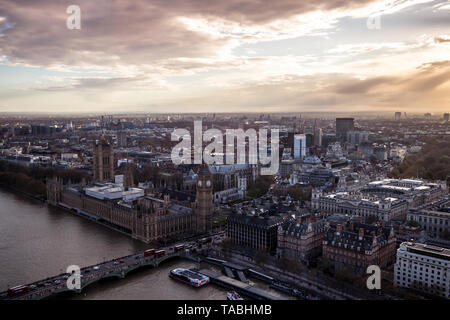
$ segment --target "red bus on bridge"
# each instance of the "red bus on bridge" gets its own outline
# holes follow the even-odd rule
[[[144,255],[145,257],[147,256],[151,256],[155,254],[155,249],[149,249],[144,251]]]
[[[159,251],[155,251],[155,253],[154,253],[156,257],[161,257],[165,255],[166,254],[166,250],[157,250]]]
[[[174,250],[175,252],[183,250],[185,246],[184,244],[178,244],[180,245],[176,245],[174,248]]]
[[[20,285],[8,289],[8,295],[11,296],[16,296],[27,293],[29,288],[27,288],[29,287],[24,285]]]

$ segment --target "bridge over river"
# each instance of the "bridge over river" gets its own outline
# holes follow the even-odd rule
[[[0,292],[0,300],[38,300],[47,298],[57,294],[69,291],[81,292],[86,287],[102,279],[112,277],[121,278],[125,278],[128,273],[136,269],[147,266],[156,267],[163,262],[169,259],[178,258],[183,258],[195,261],[199,261],[195,257],[191,256],[186,250],[181,250],[177,251],[169,249],[164,255],[159,257],[155,255],[145,256],[143,252],[122,257],[111,260],[91,266],[80,268],[81,274],[81,289],[69,289],[67,285],[68,273],[61,274],[26,285],[28,288],[28,292],[14,296],[9,296],[7,291]]]

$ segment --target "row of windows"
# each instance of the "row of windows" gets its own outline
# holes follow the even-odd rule
[[[408,255],[408,258],[399,258],[399,261],[405,261],[407,262],[413,259],[418,261],[418,260],[436,264],[441,265],[442,263],[442,265],[447,267],[448,264],[444,262],[442,262],[436,259],[432,259],[420,257],[420,260],[418,256],[414,255]]]
[[[422,222],[422,221],[426,223],[428,222],[431,223],[443,225],[448,225],[448,219],[443,220],[440,217],[438,222],[438,218],[434,218],[428,217],[430,218],[425,217],[424,216],[422,220],[422,216],[419,216],[418,218],[418,222]]]
[[[435,286],[432,288],[423,285],[417,284],[413,282],[411,286],[411,281],[407,281],[403,280],[402,282],[398,281],[397,280],[397,285],[399,285],[405,287],[412,287],[416,289],[428,292],[432,294],[435,294],[446,297],[450,294],[450,288],[447,292],[447,296],[445,287]]]

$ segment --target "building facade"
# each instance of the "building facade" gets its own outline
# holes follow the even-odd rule
[[[313,210],[321,212],[325,214],[334,214],[338,213],[359,216],[365,219],[373,216],[380,220],[388,222],[393,219],[401,221],[405,220],[408,209],[408,204],[407,200],[390,197],[370,197],[357,192],[353,193],[341,192],[325,194],[320,190],[316,189],[312,191],[312,196],[311,205]]]
[[[112,182],[114,178],[114,152],[113,145],[107,141],[103,135],[99,140],[94,142],[93,149],[93,173],[95,181],[104,182]]]
[[[441,200],[431,204],[421,206],[417,208],[413,208],[408,211],[407,217],[407,221],[414,221],[418,225],[425,231],[427,235],[433,238],[438,238],[446,240],[450,240],[449,234],[450,230],[450,200],[445,198]]]
[[[336,118],[336,136],[344,140],[347,138],[347,132],[354,130],[354,118]]]
[[[198,216],[198,223],[197,230],[201,233],[209,233],[212,229],[212,217],[214,209],[213,198],[213,182],[212,175],[209,170],[207,164],[202,164],[197,175],[197,181],[196,204],[196,209]]]
[[[397,252],[397,259],[394,271],[394,285],[400,287],[408,288],[449,299],[450,299],[450,249],[425,244],[409,242],[402,242]]]
[[[323,256],[331,265],[335,270],[339,270],[343,268],[359,274],[365,273],[369,265],[376,265],[383,268],[395,262],[396,246],[396,242],[394,232],[392,228],[387,228],[350,221],[344,224],[339,224],[330,227],[324,239],[322,248]]]
[[[259,216],[252,216],[240,214],[233,214],[227,217],[227,237],[236,245],[241,247],[250,248],[257,250],[264,250],[270,252],[275,252],[277,247],[277,234],[278,226],[282,224],[282,219],[277,216],[271,216],[267,217]]]
[[[322,251],[322,243],[327,230],[328,226],[325,220],[321,220],[312,222],[310,220],[300,221],[290,218],[282,223],[278,228],[277,241],[277,256],[300,260],[306,263],[308,263],[316,257],[321,255]]]
[[[367,187],[363,188],[360,192],[366,195],[370,195],[380,197],[393,197],[407,200],[410,209],[416,207],[435,201],[448,193],[448,190],[444,182],[438,183],[433,183],[418,179],[386,179],[382,180],[374,181],[368,183]]]
[[[294,137],[294,159],[303,158],[306,156],[306,135],[304,134],[295,134]]]
[[[182,206],[171,201],[169,196],[165,196],[161,199],[150,196],[146,196],[138,192],[138,187],[131,190],[125,190],[118,186],[93,187],[87,188],[80,186],[66,186],[60,181],[56,179],[47,180],[47,199],[49,204],[65,208],[93,220],[100,222],[146,243],[187,234],[197,233],[197,213],[191,208]]]

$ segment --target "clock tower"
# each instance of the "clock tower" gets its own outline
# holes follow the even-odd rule
[[[212,227],[212,217],[214,208],[213,205],[213,186],[212,175],[209,170],[208,165],[202,163],[198,172],[196,183],[196,199],[197,221],[197,231],[200,233],[207,233],[211,231]]]

